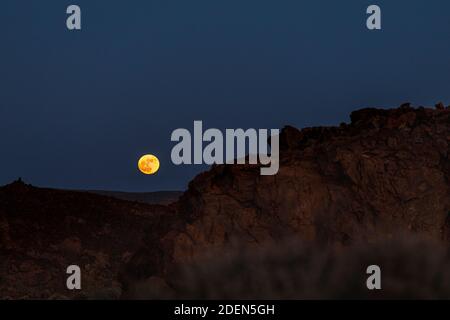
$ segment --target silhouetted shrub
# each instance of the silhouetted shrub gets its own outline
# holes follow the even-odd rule
[[[180,268],[175,276],[168,278],[173,291],[173,297],[195,299],[372,299],[410,298],[429,299],[433,298],[444,299],[450,298],[450,257],[448,248],[431,240],[421,239],[411,236],[405,236],[386,241],[356,246],[330,248],[306,243],[293,239],[279,243],[256,246],[244,246],[234,245],[226,250],[206,255],[190,265]],[[366,268],[373,264],[380,266],[382,275],[382,290],[368,290],[366,286],[367,275]]]

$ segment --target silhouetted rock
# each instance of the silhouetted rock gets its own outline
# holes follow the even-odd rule
[[[408,103],[404,103],[400,105],[401,110],[403,108],[410,108],[411,107],[411,103],[407,102]]]
[[[160,291],[171,297],[173,273],[181,265],[185,265],[210,251],[219,252],[235,242],[249,248],[279,243],[287,237],[328,247],[339,248],[387,240],[400,233],[419,234],[445,244],[450,240],[450,108],[415,108],[405,104],[395,110],[368,108],[352,112],[350,123],[334,127],[297,128],[285,127],[280,134],[280,170],[276,176],[260,176],[259,165],[216,165],[191,181],[188,189],[177,202],[169,206],[151,205],[87,193],[35,188],[20,180],[0,189],[0,292],[2,297],[50,298],[55,297],[81,298],[98,297],[136,297],[143,289],[147,297],[154,297]],[[77,263],[83,270],[83,291],[80,295],[65,289],[66,266]]]
[[[210,250],[222,248],[235,241],[256,246],[269,242],[276,243],[285,237],[296,236],[303,240],[333,245],[346,245],[371,242],[377,239],[387,239],[400,232],[410,232],[424,235],[443,242],[450,240],[450,170],[449,153],[450,131],[450,110],[423,108],[413,109],[408,104],[396,109],[381,109],[369,108],[356,111],[351,114],[351,124],[338,127],[296,129],[288,126],[282,130],[280,140],[280,170],[276,176],[260,176],[258,165],[224,165],[214,166],[207,172],[200,174],[189,184],[189,188],[176,205],[180,221],[161,240],[164,256],[164,264],[160,269],[143,275],[144,278],[155,275],[165,276],[173,265],[184,264]],[[142,255],[142,261],[134,267],[152,264]],[[155,239],[148,242],[154,247]]]
[[[436,109],[440,110],[444,110],[445,108],[444,104],[441,102],[437,103],[435,107],[437,108]]]

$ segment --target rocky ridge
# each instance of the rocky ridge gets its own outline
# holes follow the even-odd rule
[[[280,170],[276,176],[261,176],[257,165],[218,165],[197,176],[179,200],[171,205],[151,205],[88,193],[36,188],[19,181],[0,189],[0,290],[3,298],[29,298],[80,297],[78,293],[66,292],[64,269],[71,264],[80,264],[84,275],[83,296],[132,298],[136,286],[146,283],[153,288],[173,287],[172,279],[177,266],[185,265],[207,252],[220,251],[229,245],[242,244],[248,247],[279,243],[292,236],[304,243],[308,242],[330,247],[340,247],[390,239],[402,233],[415,233],[447,245],[450,238],[450,109],[440,104],[433,108],[414,108],[407,104],[395,109],[363,109],[351,113],[351,122],[337,127],[322,127],[298,129],[287,125],[280,133]],[[157,294],[166,290],[155,289]]]
[[[412,232],[445,242],[450,239],[450,162],[449,158],[450,132],[450,109],[439,104],[434,108],[413,108],[406,104],[396,109],[381,109],[369,108],[356,111],[351,114],[351,123],[333,127],[306,128],[301,130],[288,126],[282,130],[280,138],[280,170],[276,176],[259,176],[259,167],[252,165],[219,165],[198,176],[189,184],[189,188],[176,204],[178,223],[161,239],[149,238],[127,267],[129,271],[141,270],[141,277],[159,276],[169,278],[171,266],[185,264],[205,252],[217,250],[236,242],[253,245],[265,243],[275,243],[293,235],[305,241],[342,246],[391,238],[404,232]],[[161,269],[146,273],[137,261],[140,255],[156,245],[164,250],[164,254]]]

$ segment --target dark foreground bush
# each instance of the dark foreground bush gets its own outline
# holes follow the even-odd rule
[[[398,298],[405,299],[417,298],[422,299],[450,299],[450,251],[441,244],[432,241],[410,237],[403,237],[392,240],[357,246],[332,248],[308,244],[292,239],[281,243],[256,246],[234,246],[216,253],[210,253],[189,266],[183,266],[171,277],[167,277],[168,287],[153,279],[139,285],[133,294],[134,298],[154,298],[163,297],[197,299],[390,299]],[[368,290],[366,284],[368,276],[366,272],[367,267],[374,264],[381,268],[381,290]]]

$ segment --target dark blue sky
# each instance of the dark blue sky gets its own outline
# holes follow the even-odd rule
[[[0,143],[1,157],[0,184],[5,184],[20,176],[31,184],[63,188],[138,191],[184,189],[191,178],[204,167],[172,165],[170,161],[170,132],[179,127],[192,128],[193,120],[203,120],[205,127],[232,128],[278,128],[288,124],[298,127],[335,124],[346,121],[352,110],[367,106],[395,106],[408,100],[416,105],[432,105],[439,100],[450,104],[450,4],[449,0],[329,1],[198,0],[123,1],[63,0],[2,0],[0,6]],[[143,153],[154,153],[161,159],[161,169],[156,176],[142,176],[136,169],[136,160]],[[66,6],[77,3],[82,9],[82,32],[71,32],[65,28]],[[365,28],[366,9],[372,3],[382,7],[383,31],[371,32]]]

